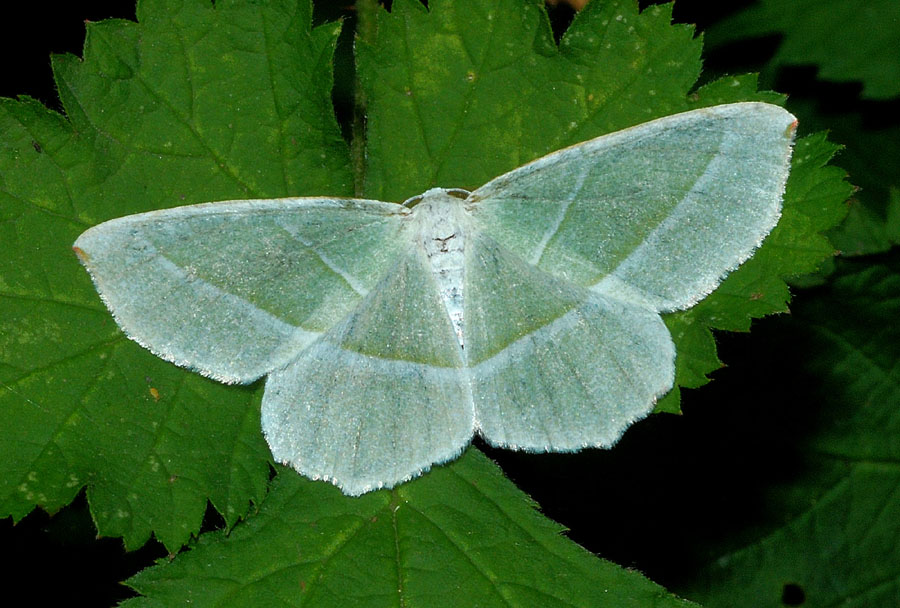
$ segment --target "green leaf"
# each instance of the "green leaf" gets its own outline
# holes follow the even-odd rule
[[[380,491],[349,500],[333,487],[305,480],[288,469],[280,473],[258,515],[229,534],[218,532],[204,535],[190,552],[142,572],[127,582],[146,597],[128,602],[126,606],[170,606],[189,598],[193,606],[334,606],[466,606],[614,606],[689,606],[637,573],[596,558],[562,536],[562,527],[537,514],[532,502],[503,477],[499,469],[477,450],[470,450],[458,461],[390,491]]]
[[[334,24],[310,31],[310,6],[276,1],[261,7],[239,3],[150,2],[138,6],[139,23],[110,21],[89,24],[83,62],[72,56],[54,57],[54,72],[68,121],[31,100],[0,100],[0,235],[7,254],[0,263],[0,512],[20,519],[36,505],[52,512],[67,504],[84,485],[100,535],[122,536],[128,548],[142,545],[153,532],[173,551],[198,530],[209,499],[231,526],[265,495],[270,456],[259,430],[259,390],[223,386],[167,364],[128,340],[118,330],[71,251],[71,244],[81,231],[99,221],[149,209],[219,199],[296,194],[347,194],[349,189],[348,153],[330,108],[330,60],[338,30]]]
[[[811,400],[820,400],[821,411],[805,425],[811,429],[800,450],[805,467],[804,473],[776,493],[775,518],[782,523],[764,531],[743,546],[718,556],[685,594],[712,606],[783,607],[782,596],[805,597],[804,606],[895,606],[900,588],[900,553],[896,540],[900,534],[900,452],[896,435],[900,426],[900,328],[896,321],[900,313],[900,256],[895,252],[878,260],[841,261],[831,283],[793,306],[793,322],[785,328],[785,342],[799,344],[805,366],[813,375],[808,384]]]
[[[474,188],[503,173],[551,151],[651,119],[689,109],[685,96],[699,74],[700,43],[686,25],[671,26],[671,5],[656,5],[639,14],[634,1],[594,2],[578,15],[556,49],[542,4],[534,0],[478,0],[464,4],[443,0],[432,2],[428,11],[417,0],[398,0],[390,13],[378,9],[370,26],[363,26],[357,49],[360,79],[367,104],[368,149],[365,194],[371,198],[401,201],[432,186]]]
[[[861,198],[852,200],[846,220],[834,230],[829,233],[829,238],[842,253],[847,256],[873,254],[886,252],[894,246],[900,244],[900,190],[893,188],[887,206],[881,214],[873,205],[866,204]]]
[[[893,0],[762,0],[709,29],[707,41],[712,46],[756,36],[780,34],[783,40],[773,60],[774,66],[816,64],[819,69],[819,77],[838,82],[862,81],[864,98],[885,99],[900,95],[900,15],[900,4]]]

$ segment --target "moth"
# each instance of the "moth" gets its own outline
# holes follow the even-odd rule
[[[491,445],[530,451],[568,451],[613,445],[631,423],[646,416],[674,383],[675,347],[660,314],[693,307],[754,252],[779,219],[797,119],[779,107],[762,103],[735,103],[699,109],[659,119],[559,150],[494,179],[475,190],[433,188],[400,204],[370,200],[324,197],[226,201],[173,208],[114,219],[90,228],[73,247],[124,334],[164,359],[225,383],[251,383],[266,375],[261,426],[275,459],[311,478],[331,481],[350,496],[398,484],[458,455],[478,433]]]

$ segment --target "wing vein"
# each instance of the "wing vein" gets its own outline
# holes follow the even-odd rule
[[[546,248],[550,241],[557,233],[560,229],[564,221],[573,202],[583,189],[590,166],[586,165],[579,176],[573,189],[569,195],[564,201],[554,222],[545,232],[529,262],[533,265],[537,266],[542,258]]]
[[[204,277],[193,273],[174,262],[165,255],[157,252],[155,256],[151,257],[144,261],[145,264],[158,264],[160,269],[172,276],[177,276],[183,280],[176,287],[190,287],[192,283],[197,283],[212,291],[216,299],[227,298],[232,298],[245,305],[250,307],[259,314],[265,316],[273,326],[279,326],[285,329],[307,331],[284,320],[243,297],[227,290]],[[318,332],[309,332],[307,333],[318,335]]]
[[[672,208],[670,212],[666,214],[638,245],[626,256],[618,261],[615,266],[602,278],[590,287],[595,291],[600,291],[603,285],[609,281],[613,281],[618,271],[627,264],[632,263],[635,258],[643,253],[648,244],[657,240],[659,235],[669,228],[673,222],[677,221],[676,217],[683,209],[686,202],[696,199],[696,195],[702,191],[710,176],[718,166],[717,160],[721,158],[727,137],[723,135],[715,151],[710,157],[705,169],[694,181],[691,187]],[[652,294],[658,296],[661,294]]]
[[[368,294],[368,289],[364,287],[362,283],[348,271],[341,268],[322,251],[300,235],[284,227],[280,222],[276,222],[277,225],[296,241],[314,253],[322,262],[330,270],[342,278],[350,287],[354,291],[363,298]]]

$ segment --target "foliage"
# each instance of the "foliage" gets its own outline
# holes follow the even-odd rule
[[[709,606],[778,606],[779,596],[802,594],[809,606],[894,606],[899,593],[900,551],[894,541],[900,533],[900,501],[896,495],[900,476],[897,430],[900,426],[900,374],[898,345],[900,329],[895,321],[900,311],[900,257],[893,253],[871,261],[841,261],[829,282],[795,304],[791,322],[781,322],[783,345],[798,362],[791,369],[796,378],[809,378],[807,387],[820,406],[808,412],[805,429],[794,438],[797,461],[790,483],[775,484],[768,490],[770,503],[779,504],[781,521],[774,520],[746,544],[736,543],[712,561],[687,595]]]
[[[900,29],[896,24],[900,19],[900,4],[891,0],[762,0],[709,29],[711,45],[764,35],[780,34],[781,41],[770,67],[775,68],[785,65],[812,65],[817,67],[821,78],[839,82],[863,82],[862,96],[874,99],[887,99],[900,95],[900,57],[896,51],[900,46]]]

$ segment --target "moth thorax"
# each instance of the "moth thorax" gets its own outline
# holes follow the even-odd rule
[[[426,254],[443,303],[446,309],[460,346],[464,348],[464,261],[467,231],[467,217],[462,200],[442,189],[432,189],[423,194],[423,198],[413,210],[420,225],[417,236]]]

